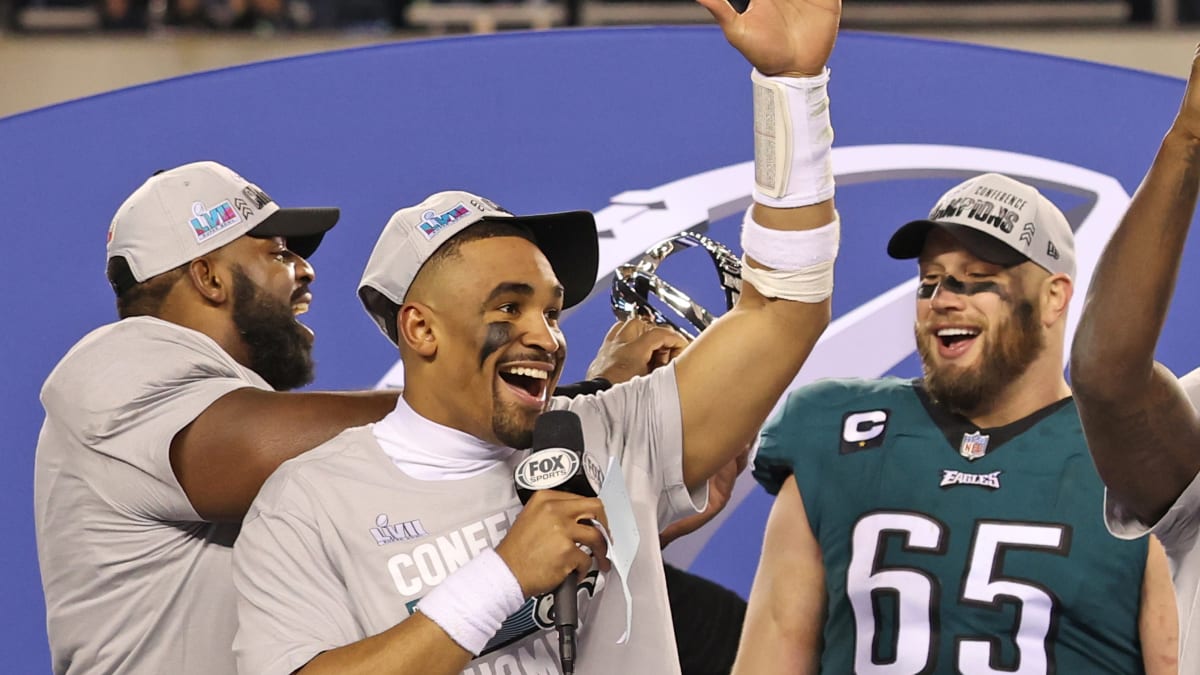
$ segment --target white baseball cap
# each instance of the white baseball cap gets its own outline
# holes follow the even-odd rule
[[[315,251],[326,231],[335,225],[341,212],[336,208],[281,208],[262,190],[227,167],[212,161],[201,161],[157,173],[131,194],[118,209],[108,230],[107,259],[124,258],[132,275],[109,280],[118,296],[132,286],[219,248],[244,235],[259,237],[286,237],[288,248],[305,259]]]
[[[473,224],[486,221],[510,223],[527,229],[549,262],[564,289],[564,309],[585,300],[595,284],[598,265],[598,244],[596,224],[592,214],[584,210],[517,217],[484,197],[461,191],[447,191],[431,195],[419,204],[395,211],[383,230],[367,263],[357,291],[367,312],[389,339],[396,344],[395,318],[376,302],[372,292],[377,293],[396,307],[402,305],[410,287],[425,262],[449,239]]]
[[[952,188],[939,199],[926,219],[909,222],[895,232],[888,243],[887,254],[896,259],[909,259],[919,257],[929,231],[936,227],[948,232],[977,257],[992,263],[1008,266],[1030,261],[1053,273],[1062,273],[1072,276],[1076,273],[1073,231],[1060,209],[1033,187],[1000,174],[988,173],[970,179]]]

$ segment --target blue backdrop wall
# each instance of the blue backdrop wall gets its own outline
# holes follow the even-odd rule
[[[425,41],[343,51],[212,72],[125,90],[0,120],[0,223],[6,243],[0,356],[4,369],[0,487],[0,649],[6,656],[5,673],[40,673],[49,670],[32,517],[32,465],[41,414],[39,385],[63,353],[85,332],[114,318],[113,298],[103,276],[105,230],[122,199],[155,170],[199,159],[216,159],[237,169],[285,205],[341,205],[344,218],[316,256],[315,304],[306,321],[317,331],[318,388],[362,388],[376,385],[394,363],[394,352],[358,307],[353,288],[378,232],[392,211],[440,189],[464,188],[489,196],[515,212],[586,208],[599,212],[604,273],[668,234],[695,227],[735,245],[737,213],[749,203],[751,146],[748,66],[714,28],[576,30]],[[844,239],[835,297],[835,321],[798,383],[827,375],[916,374],[910,334],[914,267],[885,257],[884,243],[897,224],[923,214],[941,192],[968,174],[997,169],[1033,181],[1065,207],[1078,231],[1081,283],[1141,177],[1177,107],[1183,85],[1177,80],[1079,62],[954,44],[853,33],[842,35],[830,66]],[[751,582],[769,499],[747,479],[721,521],[668,549],[670,557],[746,593]],[[1190,251],[1159,358],[1180,372],[1200,361],[1189,346],[1200,316],[1188,296],[1200,273],[1196,251]],[[572,353],[567,378],[580,376],[611,320],[603,278],[593,299],[565,320]],[[664,271],[671,280],[716,304],[711,270],[687,258]]]

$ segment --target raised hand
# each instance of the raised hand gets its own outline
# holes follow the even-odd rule
[[[740,14],[725,0],[696,0],[712,13],[731,45],[738,49],[755,68],[765,75],[811,76],[820,74],[827,62],[836,38],[841,12],[841,0],[752,0],[745,12]]]
[[[608,571],[607,545],[600,531],[594,526],[580,522],[594,519],[607,525],[602,503],[596,498],[587,498],[560,491],[544,490],[534,493],[505,537],[495,549],[511,570],[527,598],[555,589],[573,570],[581,579],[591,568],[592,557],[577,545],[586,546],[596,558],[602,571]]]
[[[646,374],[677,356],[688,343],[687,338],[676,331],[666,327],[656,326],[640,318],[634,318],[623,321],[618,321],[608,332],[595,358],[587,370],[587,378],[602,377],[615,384]]]

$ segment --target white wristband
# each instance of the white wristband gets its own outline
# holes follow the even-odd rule
[[[794,271],[808,266],[835,259],[840,247],[840,220],[835,211],[835,221],[821,227],[807,230],[777,230],[764,227],[753,220],[753,205],[744,214],[741,235],[741,245],[744,252],[756,261],[768,267],[779,270]]]
[[[500,628],[502,623],[525,603],[525,598],[518,582],[503,559],[491,549],[486,549],[452,574],[418,602],[417,609],[443,629],[456,643],[474,655],[478,655]]]
[[[755,202],[778,208],[790,208],[815,204],[832,198],[834,191],[832,160],[833,130],[830,121],[826,86],[831,72],[826,68],[821,75],[813,77],[768,77],[753,69],[755,156]]]
[[[840,219],[815,229],[794,231],[775,230],[763,227],[753,220],[751,207],[746,213],[743,223],[741,243],[745,254],[742,261],[742,281],[751,284],[762,296],[811,303],[821,302],[832,295],[834,262],[840,246]],[[760,269],[750,266],[747,257],[774,269]]]

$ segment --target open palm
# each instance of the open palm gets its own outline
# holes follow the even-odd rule
[[[841,10],[841,0],[751,0],[747,10],[740,14],[725,0],[696,0],[711,12],[723,30],[730,44],[740,51],[755,68],[765,75],[811,76],[819,74],[826,64],[836,38]]]

